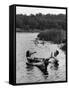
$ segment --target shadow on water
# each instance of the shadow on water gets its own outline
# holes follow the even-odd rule
[[[36,67],[41,71],[44,78],[47,79],[49,75],[48,69],[47,68],[49,64],[45,65],[47,66],[43,65],[38,65],[40,66],[36,65],[35,68]],[[55,70],[58,70],[58,67],[59,65],[57,61],[54,62],[52,67],[49,67]],[[26,68],[28,72],[33,70],[34,68],[34,66],[30,65],[27,65]]]
[[[46,67],[43,65],[39,66],[35,66],[38,68],[39,68],[39,69],[44,75],[48,75],[47,67]]]
[[[31,66],[27,65],[26,68],[28,72],[33,70],[34,68],[35,67],[36,67],[41,71],[44,78],[47,79],[48,75],[47,67],[46,69],[45,66],[41,65],[39,66],[35,65],[37,66]]]
[[[42,73],[44,78],[47,79],[48,77],[48,73],[49,75],[47,68],[44,67],[46,66],[37,66],[38,69],[39,67],[39,69]]]
[[[33,70],[34,67],[32,66],[27,65],[26,67],[27,71],[29,71]]]

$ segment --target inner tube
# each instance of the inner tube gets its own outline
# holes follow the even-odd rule
[[[44,65],[43,64],[43,62],[33,63],[26,62],[27,65],[38,66]]]

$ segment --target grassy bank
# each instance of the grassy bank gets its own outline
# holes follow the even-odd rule
[[[49,29],[42,30],[38,29],[33,29],[25,30],[22,28],[16,28],[16,32],[22,32],[33,33],[39,33],[43,31],[45,32],[46,31],[51,30]]]
[[[25,30],[20,28],[16,28],[16,32],[23,32],[32,33],[36,33],[34,32],[38,33],[42,31],[38,29],[36,29],[32,30],[34,29]]]
[[[42,32],[40,32],[37,37],[39,38],[39,40],[52,41],[53,43],[57,43],[57,44],[61,43],[66,42],[66,32],[63,30],[57,30],[51,29],[53,30],[49,30]]]

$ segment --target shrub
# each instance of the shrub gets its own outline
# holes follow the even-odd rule
[[[66,44],[62,47],[60,48],[64,51],[66,51]]]
[[[62,42],[66,41],[66,32],[63,30],[56,30],[52,29],[54,30],[49,30],[42,32],[39,33],[37,37],[39,38],[39,40],[52,41],[54,43],[64,43]]]

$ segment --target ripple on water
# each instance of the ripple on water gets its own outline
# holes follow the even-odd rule
[[[39,82],[43,82],[58,81],[64,81],[66,78],[66,57],[65,53],[61,50],[60,49],[58,45],[56,44],[55,44],[48,42],[49,43],[45,42],[47,43],[43,46],[40,44],[37,46],[35,46],[32,40],[34,40],[36,37],[38,33],[16,33],[16,82],[19,83],[24,83]],[[37,53],[31,57],[35,56],[37,57],[41,57],[45,58],[50,57],[52,51],[53,52],[53,54],[56,49],[59,50],[59,56],[58,54],[57,58],[59,61],[59,65],[57,69],[56,70],[53,64],[49,64],[48,69],[48,75],[44,75],[42,71],[38,68],[37,67],[33,67],[27,68],[26,61],[27,61],[26,56],[26,52],[29,48],[31,51],[37,51]],[[53,61],[52,59],[51,61]]]

